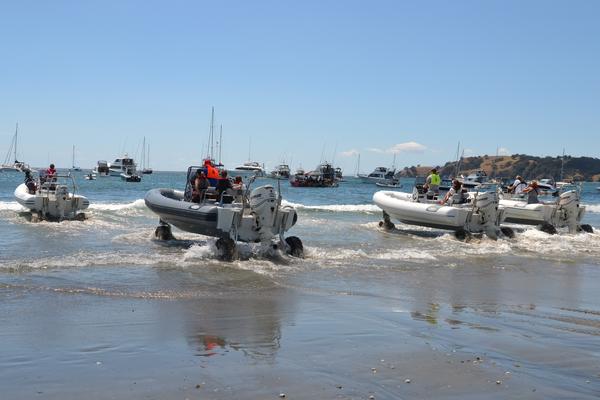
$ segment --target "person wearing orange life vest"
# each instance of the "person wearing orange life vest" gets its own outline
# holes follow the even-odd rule
[[[204,162],[204,165],[206,169],[206,175],[209,181],[210,185],[211,186],[216,187],[219,179],[221,179],[221,177],[218,169],[214,167],[210,159],[206,159]]]

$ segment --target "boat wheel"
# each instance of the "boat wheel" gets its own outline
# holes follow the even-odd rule
[[[160,224],[160,225],[156,227],[155,232],[154,234],[156,239],[168,241],[169,240],[175,240],[175,238],[172,233],[171,228],[171,226],[167,224]]]
[[[36,223],[41,221],[42,220],[42,216],[40,212],[33,212],[29,215],[31,215],[31,219],[29,220],[33,223]]]
[[[582,224],[579,228],[583,231],[589,233],[593,233],[593,231],[594,231],[592,226],[588,224]]]
[[[460,228],[454,232],[454,234],[455,238],[461,241],[469,241],[471,238],[471,233],[466,230],[462,228]]]
[[[511,239],[515,237],[515,233],[513,229],[509,227],[500,227],[500,229],[503,235]]]
[[[236,246],[234,241],[230,238],[219,238],[216,242],[216,246],[217,250],[218,258],[223,261],[231,261],[235,258],[236,252]]]
[[[551,235],[557,234],[557,232],[556,228],[552,225],[548,223],[543,223],[539,228],[541,231],[547,233]]]
[[[381,227],[387,230],[391,230],[395,229],[395,226],[391,221],[389,214],[387,214],[384,210],[383,212],[383,221],[380,221],[379,223],[379,227]]]
[[[291,256],[299,258],[304,258],[304,254],[303,245],[302,241],[297,237],[295,236],[290,236],[284,239],[288,247],[287,251]]]

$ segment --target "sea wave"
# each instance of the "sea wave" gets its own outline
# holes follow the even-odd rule
[[[0,211],[18,211],[25,210],[25,208],[15,201],[0,201]]]
[[[585,204],[586,210],[586,212],[596,213],[600,213],[600,204],[587,204],[586,206]]]
[[[293,207],[298,210],[311,210],[318,211],[341,212],[373,213],[380,212],[380,208],[375,205],[371,204],[343,204],[321,205],[306,205],[299,203],[295,203],[283,200],[282,204]]]

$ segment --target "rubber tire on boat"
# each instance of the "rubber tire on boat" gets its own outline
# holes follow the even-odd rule
[[[580,229],[585,232],[588,233],[593,233],[593,231],[594,231],[592,226],[588,224],[582,224],[581,226],[580,224]]]
[[[218,254],[218,258],[222,261],[226,261],[228,262],[232,261],[235,257],[236,251],[236,246],[234,241],[230,238],[219,238],[216,242],[216,246]]]
[[[511,239],[515,237],[515,233],[513,229],[509,227],[500,227],[500,229],[503,235]]]
[[[541,231],[547,233],[551,235],[557,234],[557,232],[556,228],[552,225],[548,223],[543,223],[539,228]]]
[[[287,252],[289,254],[294,257],[300,258],[304,258],[304,254],[303,245],[302,241],[297,237],[295,236],[290,236],[285,238],[285,241],[288,247]]]
[[[464,229],[461,228],[457,230],[454,233],[455,238],[461,241],[469,241],[471,237],[471,233],[467,231]]]

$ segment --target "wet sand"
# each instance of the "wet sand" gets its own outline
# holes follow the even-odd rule
[[[493,265],[478,260],[455,267],[406,265],[390,271],[358,270],[340,276],[337,269],[312,269],[308,260],[292,273],[270,276],[243,269],[243,262],[229,266],[216,263],[199,268],[143,267],[86,268],[5,274],[0,281],[0,383],[3,399],[260,399],[277,399],[283,394],[289,399],[324,399],[483,398],[551,399],[600,397],[600,267],[534,260]]]

